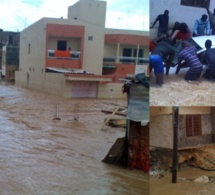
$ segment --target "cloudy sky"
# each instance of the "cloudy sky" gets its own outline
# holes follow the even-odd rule
[[[58,18],[62,16],[63,18],[67,18],[67,11],[68,7],[72,5],[79,0],[62,0],[58,1],[50,0],[0,0],[0,29],[3,29],[5,31],[21,31],[33,23],[44,17]],[[149,31],[149,0],[106,0],[107,4],[106,23],[106,27],[109,28],[127,29],[134,30],[142,30]]]

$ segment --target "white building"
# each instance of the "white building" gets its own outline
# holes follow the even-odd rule
[[[189,27],[191,31],[193,31],[193,27],[195,20],[201,18],[202,14],[207,14],[207,11],[205,7],[209,7],[210,12],[211,11],[212,13],[215,7],[215,1],[209,0],[199,0],[201,1],[187,0],[150,0],[150,24],[152,25],[156,18],[159,14],[163,14],[165,10],[169,10],[169,25],[170,29],[171,29],[176,21],[181,22],[186,22]],[[157,34],[158,21],[157,23],[153,29],[150,29],[150,38],[154,38]]]

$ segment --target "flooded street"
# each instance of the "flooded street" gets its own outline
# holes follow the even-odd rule
[[[92,195],[111,194],[121,194],[125,195],[136,194],[149,194],[148,176],[144,172],[137,170],[129,170],[116,166],[103,163],[101,161],[106,155],[116,139],[125,135],[125,130],[122,128],[113,128],[106,126],[101,130],[103,122],[107,115],[100,111],[103,109],[113,110],[115,104],[126,106],[126,101],[118,100],[75,99],[75,100],[61,98],[35,91],[32,91],[3,83],[0,83],[0,195],[37,195],[58,194],[62,195],[73,194],[81,195],[86,194]],[[52,120],[57,115],[62,120]],[[59,111],[56,110],[56,105],[58,105]],[[74,121],[75,116],[80,118]]]
[[[200,178],[204,176],[215,177],[215,171],[206,171],[204,170],[191,167],[189,167],[178,171],[177,179],[177,183],[172,183],[172,173],[167,172],[163,174],[163,177],[159,178],[156,176],[150,176],[150,195],[168,195],[166,194],[175,195],[214,195],[215,189],[215,180],[214,180],[210,182],[201,182],[193,181],[197,178]]]

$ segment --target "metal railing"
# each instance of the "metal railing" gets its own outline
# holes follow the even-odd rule
[[[48,50],[48,56],[49,58],[64,59],[78,59],[76,60],[80,59],[81,52],[79,51],[70,51],[69,53],[71,54],[67,57],[66,57],[63,55],[62,56],[58,55],[56,57],[56,50]],[[65,51],[66,54],[66,52],[67,52],[69,51]],[[63,53],[64,51],[61,51]]]
[[[104,57],[103,60],[104,63],[117,63],[132,64],[149,64],[149,60],[150,59],[141,57],[135,58],[137,57],[132,57],[120,56],[119,58],[119,62],[117,62],[116,57]]]

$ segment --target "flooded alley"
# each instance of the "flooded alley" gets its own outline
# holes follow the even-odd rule
[[[0,83],[0,195],[48,195],[87,194],[91,195],[114,194],[121,195],[138,194],[149,194],[148,176],[144,172],[137,170],[130,170],[120,167],[103,163],[101,161],[106,155],[116,139],[125,135],[125,128],[113,128],[106,126],[100,130],[107,115],[101,112],[101,109],[114,109],[114,105],[119,105],[126,106],[126,101],[118,100],[74,99],[66,99],[43,93],[22,88],[4,83]],[[53,120],[56,115],[62,120]],[[78,121],[73,119],[78,117]]]

